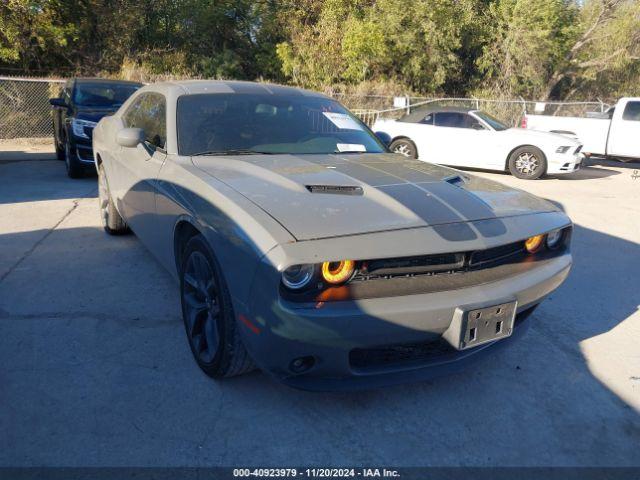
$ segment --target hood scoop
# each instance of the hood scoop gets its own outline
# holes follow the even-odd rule
[[[442,180],[450,184],[458,186],[464,184],[465,182],[465,178],[459,175],[452,175],[450,176],[444,177]]]
[[[358,195],[360,196],[364,194],[363,188],[359,186],[330,185],[329,185],[305,185],[305,187],[310,193],[321,194],[353,195]]]

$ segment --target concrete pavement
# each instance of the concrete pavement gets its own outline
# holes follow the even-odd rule
[[[505,175],[478,173],[532,192],[561,204],[575,222],[574,247],[575,267],[567,282],[533,314],[530,333],[520,342],[465,372],[426,383],[348,394],[323,394],[300,392],[278,384],[260,372],[218,383],[202,374],[191,357],[181,322],[177,287],[134,236],[108,237],[99,227],[95,178],[69,180],[62,165],[47,152],[20,147],[0,152],[0,466],[174,466],[393,465],[397,466],[522,465],[640,466],[640,420],[640,179],[632,179],[632,169],[603,161],[571,177],[528,182]]]

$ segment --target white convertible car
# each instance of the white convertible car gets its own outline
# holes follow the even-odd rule
[[[507,171],[520,179],[537,179],[546,174],[562,174],[574,172],[580,168],[583,156],[580,152],[582,144],[575,140],[561,135],[508,127],[488,114],[479,110],[448,107],[425,107],[417,110],[397,120],[378,119],[371,128],[380,136],[390,136],[390,149],[394,152],[429,162],[455,166]]]

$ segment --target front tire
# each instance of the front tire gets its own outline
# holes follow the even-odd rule
[[[539,148],[532,146],[524,146],[518,148],[511,153],[508,160],[508,168],[510,173],[517,178],[532,180],[538,179],[545,175],[547,170],[547,161],[545,155]]]
[[[232,377],[253,370],[255,367],[242,342],[236,322],[229,291],[219,266],[203,237],[196,234],[186,245],[182,259],[180,278],[181,300],[184,324],[190,348],[197,363],[206,374],[214,378]]]
[[[389,147],[392,152],[400,154],[405,156],[409,158],[416,159],[418,158],[418,154],[416,145],[412,141],[407,138],[400,138],[392,142]]]
[[[105,232],[111,235],[120,235],[128,232],[129,230],[125,222],[117,210],[113,201],[108,185],[103,165],[101,163],[98,168],[99,205],[102,223]]]
[[[68,139],[66,139],[64,145],[64,156],[65,164],[68,176],[73,179],[81,178],[84,172],[77,158],[73,153],[70,143]]]
[[[65,151],[63,147],[61,147],[55,135],[54,136],[54,142],[55,152],[57,160],[64,161],[65,159]]]

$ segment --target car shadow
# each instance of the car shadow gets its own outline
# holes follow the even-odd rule
[[[576,172],[570,174],[560,175],[548,175],[544,178],[551,178],[564,181],[568,181],[587,180],[603,178],[618,175],[622,172],[614,170],[586,165]]]
[[[13,160],[0,161],[0,177],[2,181],[2,187],[0,191],[0,204],[14,204],[28,202],[74,198],[81,198],[93,195],[97,188],[96,177],[89,173],[80,179],[70,179],[67,175],[64,162],[56,160],[45,159],[39,160],[37,155],[50,157],[54,154],[40,154],[28,153],[23,161],[16,156]]]
[[[587,160],[589,166],[596,168],[603,168],[610,167],[628,170],[635,170],[640,171],[640,161],[635,161],[627,162],[619,161],[611,159],[599,158],[592,157]]]
[[[56,155],[52,152],[37,152],[26,150],[0,150],[0,163],[28,161],[35,161],[56,160]]]

